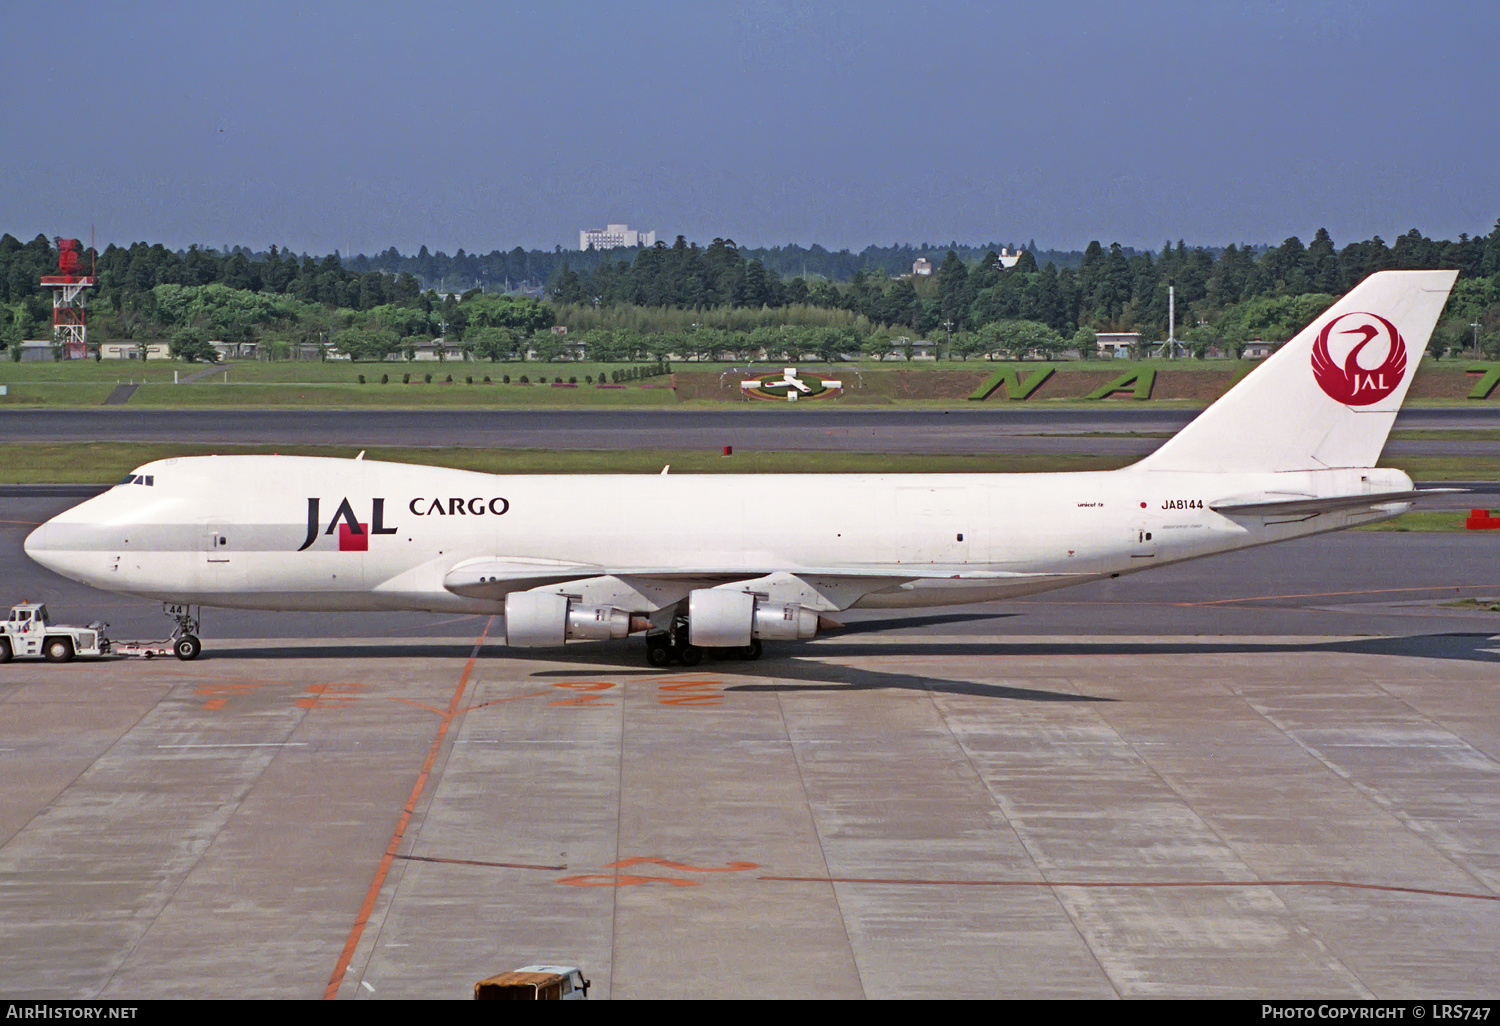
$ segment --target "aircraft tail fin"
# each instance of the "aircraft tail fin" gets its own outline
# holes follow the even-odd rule
[[[1144,469],[1171,471],[1292,471],[1372,467],[1376,463],[1458,272],[1444,271],[1382,271],[1366,278],[1138,466]]]

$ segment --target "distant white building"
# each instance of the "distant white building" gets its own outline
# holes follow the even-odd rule
[[[101,342],[99,346],[100,359],[105,360],[170,359],[170,347],[168,342],[159,340],[149,341],[145,340],[135,341],[131,340]]]
[[[655,231],[643,232],[632,229],[626,224],[609,224],[605,228],[596,230],[580,230],[579,250],[584,251],[591,247],[598,250],[622,247],[653,246],[656,239]]]
[[[236,358],[256,358],[258,349],[258,344],[254,342],[237,342],[211,341],[220,361]]]
[[[1108,333],[1096,332],[1097,353],[1100,357],[1111,358],[1129,358],[1140,344],[1141,336],[1139,332],[1119,333]]]
[[[932,276],[935,271],[933,263],[926,257],[920,257],[912,264],[911,274],[899,277],[925,277]],[[1013,268],[1020,261],[1020,251],[1012,252],[1007,248],[1003,247],[997,256],[997,265],[1003,269]]]
[[[893,340],[891,349],[888,355],[897,358],[909,358],[915,360],[936,360],[938,353],[938,343],[928,340],[913,340],[905,335]]]

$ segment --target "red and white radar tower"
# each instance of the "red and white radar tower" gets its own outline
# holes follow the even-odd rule
[[[62,344],[65,359],[82,359],[86,357],[86,290],[95,286],[97,279],[92,273],[85,275],[80,274],[80,242],[75,239],[57,238],[59,253],[57,274],[41,276],[41,284],[54,292],[54,341]]]

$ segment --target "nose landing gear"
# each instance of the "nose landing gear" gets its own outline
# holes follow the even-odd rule
[[[183,661],[192,661],[200,655],[202,648],[201,642],[197,635],[200,629],[200,621],[194,613],[194,607],[178,604],[164,603],[163,612],[175,622],[175,627],[166,641],[113,641],[109,650],[116,655],[150,658],[171,654]]]
[[[199,619],[193,613],[192,607],[184,605],[169,605],[164,606],[164,611],[175,620],[176,626],[171,636],[173,654],[181,661],[193,661],[201,653],[202,645],[197,635],[201,628]]]

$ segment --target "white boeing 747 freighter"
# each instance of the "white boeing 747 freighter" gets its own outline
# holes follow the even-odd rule
[[[160,460],[140,467],[117,486],[39,526],[24,543],[29,557],[66,577],[104,589],[178,604],[277,610],[412,610],[504,615],[508,645],[539,647],[646,632],[649,661],[696,663],[706,649],[753,659],[764,640],[811,639],[824,616],[852,607],[914,607],[971,603],[1032,594],[1190,559],[1354,526],[1400,515],[1418,495],[1406,473],[1374,467],[1457,273],[1453,271],[1385,271],[1367,278],[1153,454],[1130,467],[1108,472],[1028,474],[686,475],[510,476],[352,459],[275,456],[214,456]],[[175,637],[179,657],[197,656],[196,621],[183,610]]]

